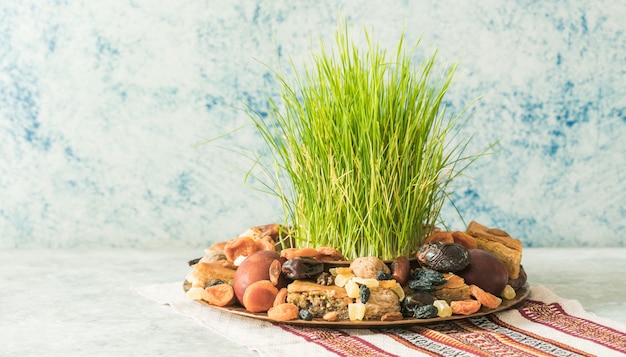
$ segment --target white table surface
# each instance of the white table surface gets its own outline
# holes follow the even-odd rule
[[[202,255],[202,249],[129,250],[6,250],[0,251],[0,356],[76,355],[101,356],[197,356],[201,355],[236,356],[256,354],[205,329],[192,320],[178,314],[136,293],[133,287],[178,281],[182,283],[190,268],[185,264],[188,260]],[[578,300],[587,311],[626,325],[626,248],[525,248],[522,262],[532,285],[537,284],[545,285],[563,298]]]

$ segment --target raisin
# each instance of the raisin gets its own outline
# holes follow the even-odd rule
[[[429,269],[418,269],[413,272],[413,280],[424,280],[429,282],[433,285],[442,285],[447,281],[442,273],[435,270]]]
[[[409,288],[416,291],[420,291],[425,292],[432,291],[436,288],[435,287],[431,282],[427,280],[422,278],[423,279],[416,279],[409,281]]]
[[[414,317],[414,312],[415,308],[412,308],[408,306],[402,306],[401,311],[402,315],[407,318]]]
[[[298,315],[301,320],[310,321],[314,318],[313,317],[312,313],[308,310],[304,309],[300,309]]]
[[[408,313],[404,315],[408,317],[413,315],[413,311],[416,307],[433,304],[435,298],[430,294],[426,292],[407,291],[406,295],[401,304],[403,313]]]
[[[425,319],[434,318],[438,316],[438,308],[433,305],[423,305],[425,306],[416,307],[414,310],[414,317],[418,319]]]
[[[384,280],[390,280],[391,278],[391,274],[384,271],[377,271],[377,280],[383,281]]]
[[[369,300],[370,296],[371,293],[369,288],[365,285],[361,285],[360,287],[359,294],[361,302],[364,304]]]

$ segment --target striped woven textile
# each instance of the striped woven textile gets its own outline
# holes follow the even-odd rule
[[[136,290],[142,294],[160,303],[170,305],[175,312],[188,316],[214,332],[258,352],[264,356],[293,356],[295,351],[304,356],[516,356],[626,356],[626,328],[621,324],[586,313],[577,301],[562,299],[544,286],[532,286],[529,298],[512,309],[485,316],[428,324],[386,329],[347,329],[313,328],[270,323],[226,313],[187,299],[179,283],[148,286]]]

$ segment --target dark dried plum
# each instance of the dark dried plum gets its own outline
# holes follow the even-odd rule
[[[359,293],[360,299],[362,303],[367,303],[368,299],[369,301],[370,295],[371,293],[369,288],[365,285],[361,285],[360,288]]]
[[[423,267],[443,272],[455,272],[464,269],[470,262],[470,257],[466,248],[459,244],[444,242],[432,242],[424,245],[420,248],[417,254],[417,259]]]
[[[298,315],[301,320],[310,321],[313,319],[313,315],[312,314],[309,310],[305,309],[300,309]]]
[[[316,277],[319,274],[324,271],[324,266],[323,262],[313,258],[303,257],[297,257],[288,260],[283,263],[282,268],[282,272],[288,279],[298,280]]]
[[[438,309],[433,305],[426,305],[415,308],[414,313],[414,317],[418,319],[425,319],[434,318],[438,316]]]
[[[390,280],[391,278],[391,274],[384,271],[377,271],[377,280],[381,280],[379,281],[386,280]]]

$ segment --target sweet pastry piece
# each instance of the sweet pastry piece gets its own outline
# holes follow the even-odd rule
[[[520,240],[512,237],[506,232],[500,229],[490,228],[473,221],[467,227],[466,233],[476,239],[477,247],[493,254],[501,260],[507,267],[508,274],[510,279],[517,279],[520,272],[520,265],[522,257],[522,244]]]
[[[302,280],[295,280],[287,286],[288,295],[287,296],[287,303],[293,303],[300,309],[304,309],[309,311],[313,317],[322,317],[330,312],[337,312],[337,319],[348,319],[348,304],[352,303],[352,299],[347,294],[344,288],[333,285],[321,285],[310,281]]]
[[[369,298],[365,304],[365,313],[363,319],[366,320],[371,320],[380,319],[385,315],[391,313],[400,312],[400,304],[398,295],[394,292],[392,290],[380,287],[372,287],[370,290],[370,294]]]
[[[226,261],[219,260],[207,263],[201,261],[194,265],[186,280],[192,283],[192,287],[199,287],[203,288],[213,281],[219,280],[226,283],[231,282],[234,278],[236,270],[230,267]]]
[[[446,277],[447,282],[443,284],[436,287],[431,293],[435,298],[437,300],[444,300],[448,302],[455,301],[459,301],[471,299],[471,295],[470,288],[465,282],[463,278],[457,275],[449,273],[451,274],[444,274],[445,279]]]

